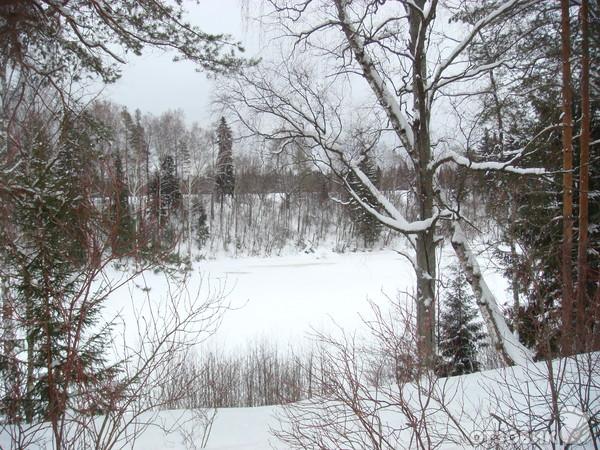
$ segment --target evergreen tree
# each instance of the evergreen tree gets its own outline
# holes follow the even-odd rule
[[[114,225],[112,248],[114,255],[123,255],[130,251],[134,242],[134,225],[129,202],[129,191],[125,180],[121,155],[118,151],[113,155],[114,167],[114,177],[113,194],[111,210],[112,218],[112,222]]]
[[[176,169],[173,157],[169,155],[167,155],[162,158],[160,170],[160,197],[161,211],[164,216],[168,216],[173,211],[178,209],[181,205],[182,196],[179,184],[179,181],[176,174]]]
[[[182,196],[175,170],[175,164],[173,158],[169,155],[165,155],[161,161],[160,170],[155,171],[150,181],[149,189],[150,203],[150,212],[155,221],[155,228],[152,234],[153,248],[160,251],[174,244],[177,235],[176,226],[172,219],[173,214],[179,211],[182,201]]]
[[[504,224],[503,237],[506,244],[516,246],[521,251],[502,254],[508,277],[516,282],[524,301],[512,308],[513,321],[522,341],[529,347],[536,347],[538,356],[550,356],[559,353],[563,330],[588,327],[587,334],[595,334],[593,329],[600,321],[600,316],[595,316],[592,299],[597,295],[597,284],[587,279],[587,319],[573,319],[565,326],[562,312],[564,292],[561,270],[562,255],[558,251],[563,241],[563,222],[556,219],[563,216],[563,181],[561,127],[549,127],[562,123],[561,88],[557,73],[561,73],[560,7],[554,8],[547,8],[514,20],[509,27],[491,30],[471,52],[471,57],[485,64],[492,47],[499,47],[506,57],[519,62],[512,71],[495,70],[490,86],[492,94],[485,106],[484,121],[492,130],[493,139],[487,139],[483,146],[484,154],[504,155],[506,161],[525,146],[530,150],[528,159],[533,166],[543,165],[550,173],[544,177],[521,179],[504,174],[486,176],[481,193],[492,198],[486,203],[503,205],[492,213],[497,222]],[[592,201],[600,186],[600,170],[598,164],[590,164],[589,241],[587,259],[588,273],[597,274],[600,266],[599,253],[589,250],[598,247],[600,229],[597,225],[600,214],[600,202]],[[571,82],[573,97],[573,118],[581,117],[581,70],[582,38],[579,32],[579,16],[573,16],[571,30],[571,49],[574,73]],[[591,142],[600,138],[600,107],[597,84],[598,76],[592,71],[591,96]],[[600,60],[600,27],[592,25],[589,43],[592,66]],[[573,139],[575,190],[574,217],[578,209],[580,139]],[[485,11],[485,3],[475,3],[465,11],[463,19],[473,22]],[[600,150],[599,146],[590,146],[590,161],[597,160]],[[573,122],[573,136],[580,136],[582,132],[580,119]],[[527,31],[528,39],[514,42],[515,32]],[[591,17],[598,21],[598,4],[591,3]],[[492,192],[485,188],[490,182],[502,187]],[[511,195],[499,203],[498,195]],[[577,278],[574,264],[572,278]],[[573,247],[572,261],[577,260]],[[578,230],[576,218],[573,227]],[[573,349],[564,349],[567,355]]]
[[[12,30],[5,34],[0,54],[6,67],[15,67],[19,73],[40,75],[46,88],[54,87],[67,98],[71,93],[62,83],[70,75],[76,80],[88,76],[97,76],[105,82],[111,82],[119,78],[121,66],[125,61],[118,55],[130,52],[140,55],[145,47],[176,50],[179,58],[191,61],[200,69],[220,73],[232,72],[244,66],[246,62],[237,56],[244,48],[225,34],[209,34],[183,19],[186,14],[184,5],[179,1],[174,3],[158,0],[148,3],[131,0],[114,0],[109,7],[90,0],[63,3],[60,8],[53,8],[51,1],[43,0],[38,2],[14,1],[3,3],[0,14],[3,29]]]
[[[481,323],[476,322],[477,312],[473,305],[474,297],[469,293],[470,288],[464,275],[456,265],[451,270],[451,277],[445,299],[446,304],[440,318],[440,337],[439,350],[444,362],[444,372],[449,376],[466,374],[478,371],[480,365],[477,359],[477,351],[484,337]]]
[[[72,113],[66,113],[62,121],[55,161],[52,165],[51,173],[55,178],[51,181],[56,183],[56,195],[62,195],[69,203],[65,205],[65,213],[71,216],[68,221],[64,222],[65,243],[72,258],[76,258],[78,264],[83,265],[88,257],[91,249],[90,240],[91,232],[88,228],[93,214],[90,202],[91,195],[90,188],[93,182],[93,172],[90,168],[90,162],[96,160],[98,155],[95,149],[95,144],[98,138],[97,123],[84,112],[78,117],[74,117]]]
[[[131,137],[131,144],[135,155],[138,175],[141,179],[143,174],[143,179],[147,182],[149,175],[149,151],[146,137],[146,133],[142,121],[141,111],[136,108],[135,115],[135,120]]]
[[[197,198],[194,202],[192,209],[192,214],[194,222],[193,224],[196,241],[199,248],[202,248],[208,239],[209,235],[209,229],[207,221],[207,216],[206,211],[202,202],[201,198]]]
[[[363,240],[365,247],[372,247],[380,236],[382,227],[378,220],[371,214],[365,210],[357,200],[350,196],[349,205],[352,219],[355,225],[356,234]],[[347,175],[347,182],[349,186],[360,198],[365,203],[378,210],[379,205],[378,201],[352,171]],[[358,165],[358,167],[371,181],[375,186],[379,186],[379,174],[377,166],[372,160],[368,151],[362,152],[362,158]]]
[[[222,117],[217,130],[217,135],[219,151],[218,152],[216,167],[215,192],[221,200],[225,195],[233,196],[235,188],[235,178],[233,162],[232,145],[232,133],[224,117]]]
[[[162,220],[170,216],[172,212],[178,209],[181,205],[182,196],[175,170],[175,164],[172,156],[167,155],[162,158],[159,172],[155,171],[150,182],[149,189],[151,200],[153,214]]]
[[[90,297],[89,292],[83,288],[89,268],[93,266],[95,258],[91,250],[93,207],[82,169],[92,153],[86,147],[91,144],[93,131],[83,119],[74,120],[67,116],[62,124],[58,144],[53,144],[40,120],[32,120],[21,142],[29,150],[26,162],[18,175],[20,184],[25,187],[16,207],[13,222],[19,236],[19,242],[4,253],[11,271],[16,313],[25,339],[26,359],[20,362],[17,374],[3,374],[8,378],[24,380],[17,407],[13,409],[12,421],[42,419],[57,424],[68,409],[87,408],[86,401],[94,402],[93,395],[77,397],[81,389],[89,393],[89,388],[114,373],[112,369],[107,369],[104,354],[108,328],[96,333],[91,331],[99,318],[102,302]]]

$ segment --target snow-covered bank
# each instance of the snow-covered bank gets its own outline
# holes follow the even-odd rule
[[[600,432],[598,428],[590,430],[587,421],[595,416],[597,421],[600,408],[600,353],[552,362],[552,376],[545,362],[541,362],[525,367],[492,370],[434,381],[435,387],[431,389],[430,404],[420,405],[431,413],[427,418],[430,435],[438,448],[447,450],[503,448],[550,448],[562,438],[563,444],[553,448],[561,448],[568,443],[577,444],[570,448],[592,449],[591,434]],[[136,419],[139,435],[123,437],[114,448],[133,450],[184,450],[202,448],[215,450],[232,449],[256,450],[290,448],[270,432],[288,426],[278,420],[285,418],[285,409],[282,405],[269,407],[217,409],[212,422],[206,420],[206,416],[197,411],[175,410],[144,414]],[[411,448],[411,430],[408,417],[397,404],[389,403],[375,413],[381,420],[381,428],[390,432],[391,441],[397,443],[397,448]],[[417,390],[430,382],[420,382],[418,387],[413,382],[403,387],[405,398],[418,411]],[[50,438],[50,430],[46,428],[34,439],[39,444],[29,447],[33,449],[52,448],[42,444]],[[556,420],[553,410],[552,387],[558,387],[556,404],[562,423],[561,431],[557,431]],[[5,430],[0,436],[0,448],[11,449],[10,439]],[[365,433],[355,420],[349,419],[345,425],[356,433]],[[382,399],[399,388],[389,387],[372,396]],[[445,412],[439,407],[440,393],[445,393]],[[325,433],[330,430],[306,429],[306,433]],[[365,447],[349,447],[340,441],[334,448],[369,448]],[[325,403],[319,403],[314,406],[316,413]],[[587,398],[588,404],[582,407],[580,401]],[[327,420],[326,414],[323,409],[322,419]]]
[[[330,330],[334,321],[350,334],[362,325],[361,316],[368,318],[371,313],[368,298],[385,309],[403,291],[413,291],[414,274],[408,262],[394,250],[340,254],[318,251],[314,253],[265,258],[226,258],[197,262],[188,274],[184,292],[192,298],[197,293],[201,299],[213,292],[222,293],[234,309],[226,312],[221,325],[206,343],[226,350],[243,348],[247,343],[263,338],[280,346],[302,347],[303,339],[312,328]],[[432,378],[402,386],[384,385],[375,391],[367,386],[361,387],[367,395],[360,400],[370,421],[380,423],[383,431],[391,435],[394,449],[411,448],[414,430],[408,425],[407,409],[426,418],[432,439],[444,449],[489,448],[500,439],[499,448],[520,448],[508,439],[517,439],[521,445],[527,439],[547,449],[557,438],[555,407],[575,422],[582,417],[587,418],[600,411],[600,387],[598,355],[593,355],[595,367],[576,366],[571,359],[567,365],[557,362],[553,365],[554,375],[549,376],[544,363],[436,380]],[[119,422],[116,428],[123,431],[112,448],[134,450],[175,449],[287,449],[289,445],[277,439],[270,431],[288,427],[278,419],[285,419],[288,406],[217,409],[213,421],[204,410],[168,410],[143,413],[135,416],[135,422],[125,427]],[[145,319],[143,305],[149,303],[158,307],[169,299],[169,293],[181,288],[160,273],[151,272],[139,277],[116,291],[108,300],[106,316],[120,312],[126,326],[122,337],[133,346],[137,337],[133,320]],[[291,405],[307,408],[313,424],[317,425],[333,411],[343,411],[344,423],[356,436],[369,440],[354,414],[334,398],[316,398]],[[482,271],[491,289],[506,300],[505,282],[489,263]],[[29,449],[52,449],[50,428],[46,428],[33,435]],[[0,449],[22,448],[4,430],[0,436]],[[367,446],[351,446],[334,435],[326,448],[372,448]],[[84,416],[78,422],[88,427],[93,421],[97,433],[104,416]],[[312,429],[306,425],[305,434],[321,435],[332,427]],[[89,448],[89,441],[75,440],[82,450]],[[558,387],[557,401],[553,403],[553,387]],[[449,260],[449,252],[443,251],[445,265]],[[589,399],[583,411],[581,399]],[[301,421],[292,421],[298,426],[305,427]],[[561,382],[551,385],[550,378]]]

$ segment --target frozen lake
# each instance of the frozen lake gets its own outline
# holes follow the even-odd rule
[[[384,251],[345,253],[320,252],[268,258],[249,257],[243,258],[224,257],[219,259],[196,262],[188,277],[187,291],[192,295],[207,296],[221,291],[233,309],[226,313],[222,323],[210,342],[220,348],[237,349],[257,340],[276,342],[279,346],[298,345],[314,330],[331,330],[333,322],[349,331],[361,325],[361,316],[369,318],[370,310],[369,300],[385,308],[392,300],[407,301],[404,292],[414,292],[415,275],[408,261],[395,251]],[[132,302],[137,305],[147,296],[153,302],[162,302],[173,284],[168,282],[163,274],[145,273],[112,296],[107,309],[111,315],[119,310],[125,317]],[[507,298],[506,283],[494,269],[484,271],[489,284],[501,299]]]

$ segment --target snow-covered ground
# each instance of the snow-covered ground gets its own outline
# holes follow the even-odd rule
[[[265,339],[280,346],[301,347],[313,329],[330,330],[334,322],[348,332],[361,326],[361,316],[369,317],[371,311],[368,299],[384,307],[393,299],[402,299],[402,291],[413,292],[415,277],[408,261],[397,252],[389,250],[338,254],[326,251],[267,258],[222,258],[197,262],[187,276],[186,290],[192,298],[196,293],[202,298],[216,292],[222,293],[232,309],[226,313],[220,326],[206,344],[229,350],[244,348],[250,342]],[[206,448],[213,449],[252,449],[287,448],[280,442],[276,442],[269,430],[278,427],[277,417],[283,414],[283,406],[219,409],[214,419]],[[194,411],[164,411],[155,416],[141,416],[141,421],[150,421],[132,447],[138,450],[199,448],[205,430]],[[127,340],[136,339],[133,309],[148,301],[156,305],[166,301],[169,291],[176,288],[162,273],[146,273],[114,292],[107,302],[107,318],[118,313],[122,316]],[[501,376],[500,371],[453,378],[467,395],[471,403],[467,410],[474,415],[486,404],[490,405],[489,392],[482,385]],[[503,300],[508,300],[507,284],[484,257],[482,266],[485,278],[493,291]],[[443,254],[442,267],[450,262],[448,248]],[[5,435],[0,436],[0,448],[8,447]],[[111,277],[118,278],[118,269],[112,269]],[[450,445],[446,448],[467,448],[460,445]],[[541,390],[547,389],[541,380]]]
[[[447,394],[447,413],[438,409],[434,399],[429,405],[431,433],[441,444],[437,448],[448,450],[472,449],[565,448],[594,449],[587,421],[591,414],[597,415],[600,404],[600,379],[586,385],[580,394],[591,398],[587,404],[596,410],[584,412],[579,405],[581,398],[576,387],[569,383],[585,376],[590,364],[597,365],[600,361],[600,354],[584,355],[577,360],[555,360],[552,365],[553,376],[544,361],[526,366],[491,370],[439,380],[432,391]],[[231,408],[217,410],[205,448],[214,450],[231,449],[258,450],[288,448],[271,434],[269,430],[281,430],[285,412],[282,406],[251,408]],[[133,449],[156,450],[167,448],[179,450],[188,449],[184,436],[193,437],[193,442],[201,442],[205,428],[193,426],[193,413],[189,411],[163,411],[154,421],[163,427],[151,426],[142,433]],[[554,376],[563,383],[558,392],[558,402],[563,426],[560,432],[553,431],[552,395],[549,380]],[[407,419],[398,409],[392,405],[383,407],[379,414],[392,429],[400,430]],[[412,448],[409,440],[403,442],[397,448]],[[433,433],[434,423],[441,427],[441,434]],[[450,418],[449,414],[459,422],[462,432]],[[408,392],[415,391],[414,386],[408,385]],[[415,411],[420,406],[414,397]],[[594,433],[600,433],[597,427]]]
[[[361,317],[368,317],[371,311],[368,300],[385,307],[392,300],[406,300],[404,292],[413,293],[415,282],[414,272],[408,261],[394,250],[337,254],[327,251],[267,258],[251,257],[241,258],[223,257],[194,263],[192,271],[188,274],[187,289],[193,295],[207,296],[211,293],[221,292],[233,309],[225,314],[222,324],[209,342],[223,349],[237,349],[257,340],[267,340],[282,346],[292,345],[298,348],[313,330],[329,330],[334,323],[349,331],[362,325]],[[127,317],[132,305],[139,304],[146,295],[155,302],[163,301],[170,285],[163,273],[148,273],[116,292],[108,303],[108,314],[119,312]],[[506,280],[483,258],[483,269],[487,281],[500,299],[508,299]],[[444,252],[443,265],[450,263],[450,250]]]
[[[424,404],[419,403],[415,385],[405,386],[404,395],[417,411],[421,407],[426,408],[430,436],[438,448],[443,450],[537,448],[541,449],[564,448],[568,444],[576,444],[567,448],[594,449],[590,432],[600,433],[599,428],[591,431],[586,420],[593,414],[598,414],[600,398],[600,381],[597,377],[583,387],[569,384],[588,373],[590,363],[596,365],[600,362],[600,354],[583,355],[579,360],[556,360],[552,365],[553,375],[549,376],[548,366],[542,362],[523,367],[490,370],[436,381],[434,388],[428,390],[434,399]],[[287,425],[279,420],[285,417],[284,406],[268,406],[251,408],[228,408],[216,410],[212,423],[204,420],[201,411],[175,410],[144,414],[136,419],[137,433],[118,439],[114,448],[130,450],[193,450],[204,448],[211,450],[261,450],[290,448],[272,435],[271,430],[280,430]],[[383,430],[396,430],[388,436],[398,449],[411,449],[410,428],[405,426],[408,419],[395,404],[383,404],[378,412]],[[561,431],[556,432],[556,422],[552,413],[553,397],[548,380],[553,376],[562,381],[557,398],[563,425]],[[50,448],[51,430],[47,427],[36,436],[37,445],[29,447],[35,449]],[[5,432],[0,432],[0,448],[14,448]],[[350,430],[363,433],[351,417],[345,425]],[[588,398],[589,411],[582,411],[579,401],[584,397]],[[437,408],[440,394],[444,392],[446,409]],[[340,443],[328,449],[350,448]],[[382,398],[384,390],[380,390],[376,397]]]

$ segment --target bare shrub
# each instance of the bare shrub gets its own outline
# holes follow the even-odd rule
[[[461,422],[464,412],[459,402],[451,410],[449,405],[462,389],[461,384],[438,378],[435,373],[427,368],[417,348],[414,312],[402,304],[395,304],[388,314],[372,303],[373,318],[365,321],[368,331],[367,337],[351,334],[338,327],[336,335],[319,334],[317,338],[319,345],[317,361],[320,369],[314,373],[322,390],[307,400],[287,405],[279,419],[279,428],[273,431],[279,439],[292,448],[409,449],[432,449],[449,442],[469,443],[469,437]]]
[[[39,447],[56,449],[81,448],[103,450],[124,448],[134,444],[141,433],[150,426],[156,424],[159,412],[187,394],[189,386],[178,386],[170,390],[168,399],[162,393],[163,387],[181,371],[194,346],[202,342],[215,332],[228,306],[221,291],[217,290],[207,296],[199,291],[190,292],[184,279],[177,280],[166,276],[168,281],[168,291],[163,299],[153,298],[148,290],[144,301],[133,304],[133,317],[125,317],[120,328],[116,320],[112,321],[113,365],[119,369],[115,376],[92,391],[75,392],[69,408],[60,416],[56,426],[47,423],[25,424],[4,424],[0,436],[2,448],[19,449],[34,444]],[[193,425],[197,428],[202,426],[208,434],[213,418],[209,415]],[[93,400],[97,406],[93,411],[80,408]],[[117,288],[108,280],[105,290],[112,293]],[[177,421],[173,426],[180,430],[185,428]],[[54,437],[60,432],[60,440]],[[133,324],[133,331],[128,329]]]
[[[310,397],[318,388],[315,384],[315,375],[314,356],[313,351],[295,352],[291,349],[280,351],[277,346],[264,341],[258,341],[248,345],[245,349],[227,353],[217,350],[199,349],[179,363],[181,369],[172,373],[173,377],[161,386],[159,396],[164,399],[165,406],[174,409],[218,408],[227,407],[251,407],[291,403]],[[185,395],[179,396],[180,391]]]

